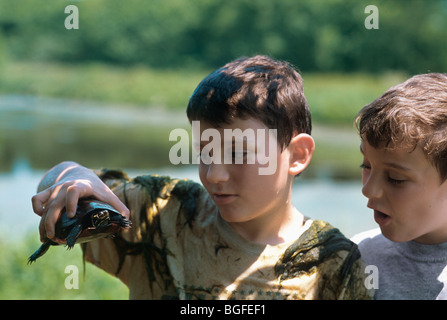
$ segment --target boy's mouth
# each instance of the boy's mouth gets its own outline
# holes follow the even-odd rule
[[[386,226],[391,220],[391,217],[388,215],[380,211],[376,210],[374,210],[374,219],[379,226],[382,227]]]
[[[237,195],[233,194],[215,193],[213,195],[213,199],[218,205],[221,204],[227,204],[233,201],[237,198]]]

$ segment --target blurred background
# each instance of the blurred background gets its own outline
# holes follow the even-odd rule
[[[63,160],[73,160],[91,168],[123,168],[131,175],[156,173],[198,180],[195,165],[172,166],[167,155],[174,142],[168,140],[173,128],[189,128],[185,113],[186,104],[195,87],[209,72],[238,57],[264,54],[293,63],[304,77],[304,89],[310,105],[317,147],[311,166],[296,182],[293,202],[305,215],[330,221],[349,237],[376,226],[361,194],[359,141],[353,121],[358,111],[390,87],[417,73],[447,72],[447,0],[400,0],[390,1],[334,0],[237,0],[231,1],[187,0],[0,0],[0,254],[0,299],[127,299],[127,289],[112,277],[90,265],[86,266],[86,276],[77,290],[67,290],[64,286],[66,264],[78,265],[82,274],[82,258],[79,248],[66,253],[65,248],[54,248],[33,266],[26,266],[27,257],[40,245],[37,230],[39,219],[32,212],[30,200],[42,175],[52,166]],[[69,14],[64,9],[74,4],[79,10],[79,29],[67,30],[64,23]],[[365,29],[365,21],[371,13],[365,13],[366,6],[371,4],[378,8],[378,29]]]

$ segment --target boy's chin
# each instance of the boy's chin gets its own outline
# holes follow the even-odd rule
[[[230,213],[226,211],[220,211],[220,215],[223,220],[229,223],[237,223],[241,222],[237,215]]]
[[[224,209],[219,208],[219,213],[222,219],[227,222],[231,224],[232,223],[239,223],[246,222],[247,219],[244,219],[242,214],[239,212],[237,212],[228,208],[222,208]]]
[[[415,239],[413,237],[403,234],[401,232],[394,230],[389,230],[392,228],[380,227],[382,235],[392,242],[407,242]]]

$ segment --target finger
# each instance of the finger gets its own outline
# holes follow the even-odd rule
[[[60,193],[51,203],[48,207],[48,211],[46,213],[42,218],[46,235],[48,238],[53,239],[55,235],[55,225],[61,214],[61,212],[64,208],[65,204],[65,196],[61,196]]]
[[[54,202],[58,195],[61,189],[61,185],[55,185],[41,192],[43,194],[39,196],[38,200],[46,198],[46,202],[42,205],[42,209],[41,220],[39,226],[39,230],[41,241],[45,241],[48,237],[47,232],[48,230],[50,235],[54,235],[54,225],[49,227],[49,231],[46,225],[48,221],[52,221],[47,218],[49,214],[54,215],[54,208],[50,213],[50,208],[55,206]],[[38,202],[37,203],[38,206]]]
[[[39,230],[40,240],[41,242],[45,242],[47,240],[45,226],[44,224],[45,220],[43,217],[40,221],[39,226]]]
[[[72,187],[68,187],[67,190],[65,204],[66,211],[69,218],[73,218],[75,215],[77,210],[77,206],[81,193],[81,192],[78,188]]]
[[[41,216],[45,211],[45,205],[48,201],[50,197],[52,192],[51,188],[49,188],[33,196],[31,200],[32,202],[33,211],[38,215]]]
[[[45,219],[41,219],[40,226],[39,224],[40,241],[43,243],[47,241],[48,239],[47,234],[45,228]],[[55,237],[51,239],[51,240],[60,244],[66,244],[66,240],[60,239]]]
[[[128,219],[130,216],[130,212],[129,210],[119,198],[112,192],[109,194],[106,201],[113,207],[118,211],[126,218]]]

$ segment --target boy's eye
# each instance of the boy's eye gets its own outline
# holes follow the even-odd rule
[[[407,180],[402,180],[394,179],[390,177],[388,177],[388,181],[392,184],[398,185],[403,183]]]
[[[401,175],[393,173],[394,172],[389,172],[387,175],[387,179],[391,184],[398,185],[404,183],[406,180],[406,178]]]
[[[233,151],[232,154],[232,159],[234,164],[243,164],[245,159],[246,159],[248,153],[246,152],[248,151],[237,152]]]
[[[361,170],[362,169],[370,170],[369,169],[371,168],[369,166],[363,163],[360,165]]]
[[[210,150],[204,150],[202,149],[198,155],[197,155],[201,163],[208,164],[210,164],[212,161],[212,150],[210,153]]]
[[[247,154],[247,152],[245,151],[241,152],[232,152],[232,157],[234,158],[241,157],[245,157]]]

